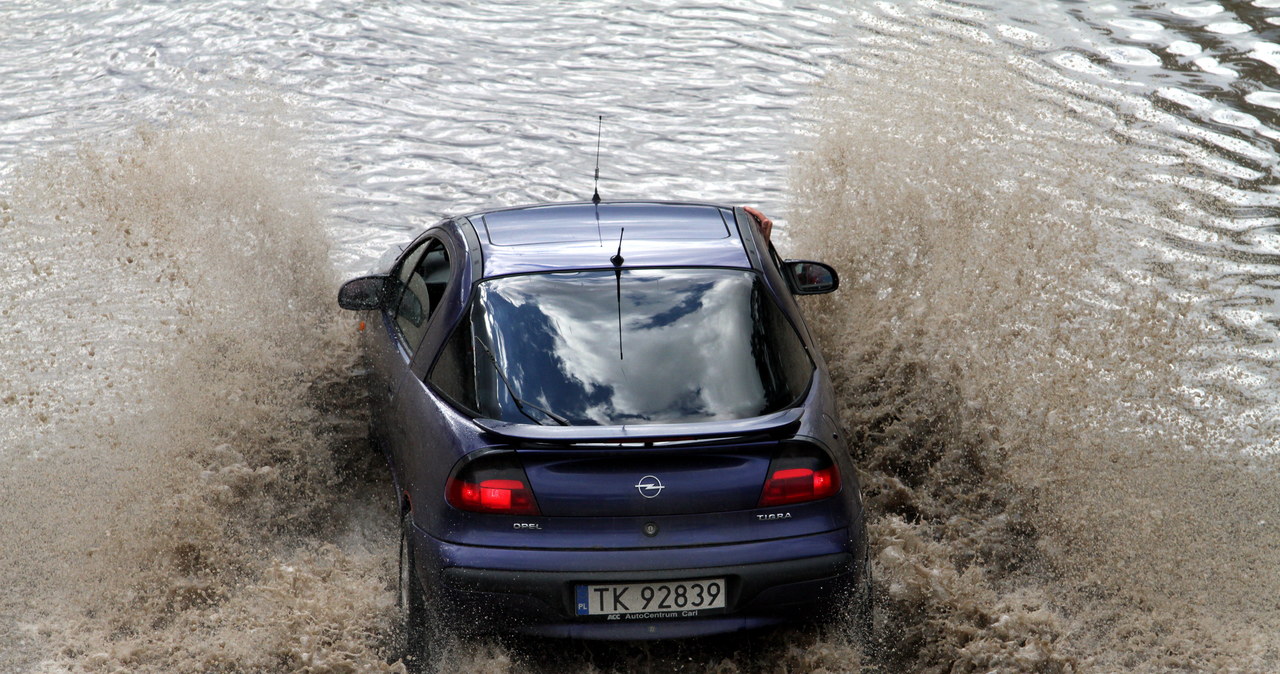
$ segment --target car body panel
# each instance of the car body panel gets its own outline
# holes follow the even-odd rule
[[[605,202],[598,205],[587,203],[530,206],[470,215],[468,219],[481,235],[485,277],[560,269],[612,268],[611,258],[619,250],[628,267],[651,267],[708,266],[750,269],[750,263],[735,231],[732,210],[720,206],[660,203]]]
[[[660,242],[695,240],[728,240],[732,231],[725,218],[730,217],[729,210],[719,206],[678,203],[630,202],[604,202],[600,204],[549,204],[488,211],[478,216],[483,223],[489,244],[502,247],[523,245],[554,246],[564,243],[579,243],[594,238],[601,242],[617,242],[624,229],[630,227],[632,232],[627,241]]]
[[[475,423],[496,436],[536,442],[580,443],[603,442],[643,443],[680,438],[690,439],[732,436],[744,436],[785,431],[789,427],[796,428],[803,415],[803,408],[792,408],[761,416],[723,421],[661,424],[582,426],[544,426],[514,423],[484,418],[475,418]]]
[[[572,572],[583,579],[619,580],[618,572],[631,581],[661,576],[660,572],[737,564],[761,564],[838,554],[859,554],[862,547],[850,543],[851,532],[843,529],[792,537],[782,537],[736,544],[657,547],[618,550],[602,547],[592,550],[537,549],[532,550],[500,546],[466,545],[440,540],[419,529],[415,541],[423,550],[437,555],[441,567],[483,568],[512,571],[557,571]],[[689,577],[703,577],[706,573],[692,572]]]
[[[712,448],[696,450],[640,451],[621,449],[519,450],[520,458],[535,494],[545,494],[538,499],[542,514],[548,517],[593,515],[608,517],[674,515],[745,511],[755,508],[759,500],[758,489],[765,481],[776,443],[756,443],[756,446]]]

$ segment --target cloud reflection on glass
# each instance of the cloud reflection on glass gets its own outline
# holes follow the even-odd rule
[[[797,335],[752,272],[726,269],[628,269],[521,275],[492,279],[480,284],[471,317],[475,337],[490,347],[510,386],[510,390],[486,354],[475,358],[475,409],[483,415],[519,423],[551,423],[536,408],[548,409],[574,425],[617,425],[738,419],[769,413],[788,406],[804,393],[813,367]],[[513,395],[530,404],[521,413]]]

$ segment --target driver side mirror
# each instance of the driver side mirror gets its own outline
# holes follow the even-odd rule
[[[799,260],[786,260],[784,264],[784,272],[791,287],[793,294],[802,295],[824,294],[835,291],[839,286],[839,278],[835,269],[828,265],[819,262]]]
[[[338,304],[343,309],[360,311],[380,309],[383,305],[385,288],[389,277],[380,275],[362,277],[350,280],[343,284],[339,290],[338,297]]]

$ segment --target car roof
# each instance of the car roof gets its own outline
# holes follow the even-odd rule
[[[732,207],[700,203],[609,201],[596,204],[589,202],[543,204],[479,212],[464,216],[472,223],[481,242],[485,277],[562,269],[613,268],[611,258],[620,250],[626,267],[669,266],[712,266],[750,268],[751,264],[740,236]]]

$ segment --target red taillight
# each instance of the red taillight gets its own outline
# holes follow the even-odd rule
[[[817,500],[831,496],[839,492],[841,485],[838,468],[823,455],[797,456],[793,454],[778,457],[773,461],[759,501],[759,507],[769,507]],[[808,464],[812,467],[795,467],[797,464]]]
[[[458,509],[480,512],[520,515],[538,515],[539,511],[532,493],[522,481],[509,479],[495,479],[483,480],[477,484],[454,478],[448,482],[448,501]]]
[[[516,515],[539,515],[540,511],[524,472],[513,453],[493,453],[467,464],[448,480],[446,487],[446,499],[454,507],[464,511]]]

